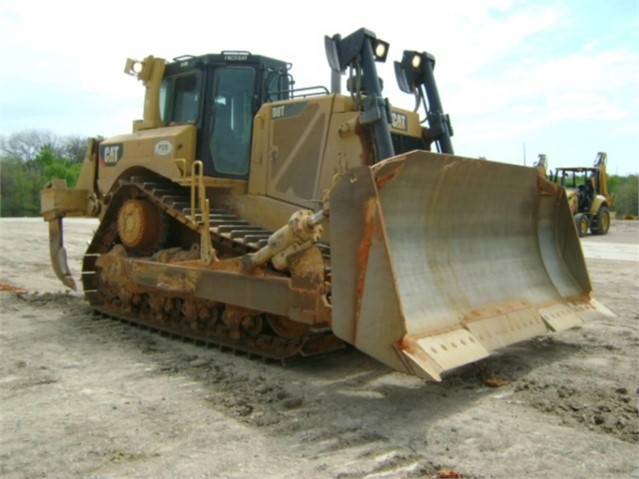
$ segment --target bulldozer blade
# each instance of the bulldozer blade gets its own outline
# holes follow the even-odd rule
[[[590,297],[591,285],[582,250],[563,189],[541,178],[533,168],[419,151],[415,151],[370,166],[351,169],[335,186],[330,197],[331,212],[332,328],[338,337],[396,370],[438,381],[444,372],[488,356],[493,350],[537,336],[577,326],[587,320],[612,313]]]
[[[63,231],[62,218],[55,218],[49,221],[49,244],[51,263],[56,275],[64,285],[73,290],[77,290],[76,284],[69,269],[67,259],[67,254],[63,244]]]

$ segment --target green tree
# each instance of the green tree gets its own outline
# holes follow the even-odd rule
[[[40,172],[27,168],[24,162],[16,158],[2,158],[0,161],[0,216],[5,217],[28,216],[37,216],[39,213],[39,193],[44,183],[44,180]]]
[[[45,184],[54,178],[64,179],[70,187],[75,186],[80,170],[86,142],[78,137],[70,137],[65,140],[45,132],[29,131],[19,134],[12,135],[7,139],[2,138],[0,160],[0,216],[39,216],[40,192]],[[52,142],[46,142],[47,138]]]
[[[608,191],[614,193],[619,189],[619,184],[623,181],[624,177],[622,177],[615,175],[612,175],[608,176]]]
[[[54,178],[66,180],[69,187],[75,186],[81,168],[81,164],[68,159],[59,157],[55,154],[51,145],[47,144],[42,147],[36,156],[33,162],[37,170],[41,172],[45,182],[49,181]]]
[[[616,199],[614,209],[624,215],[639,215],[639,176],[635,175],[631,175],[627,177],[621,177],[619,182],[613,191],[616,195]]]

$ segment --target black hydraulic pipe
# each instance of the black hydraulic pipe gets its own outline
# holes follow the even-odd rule
[[[376,163],[395,155],[394,151],[389,124],[389,116],[388,105],[382,96],[380,81],[376,69],[371,37],[365,36],[362,46],[361,54],[364,84],[366,96],[362,118],[362,123],[372,123],[373,134],[377,152]]]
[[[440,147],[440,152],[450,154],[454,154],[451,138],[452,134],[449,117],[444,112],[433,72],[435,61],[434,57],[424,51],[425,60],[422,67],[423,80],[423,84],[426,91],[429,107],[427,114],[429,125],[434,132]]]

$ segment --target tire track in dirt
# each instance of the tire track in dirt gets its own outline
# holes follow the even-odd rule
[[[634,262],[589,258],[589,265],[596,298],[615,312],[615,317],[512,346],[493,356],[449,374],[441,384],[427,383],[395,373],[353,349],[309,359],[285,367],[186,343],[114,320],[95,316],[79,294],[0,293],[2,318],[0,333],[0,396],[4,409],[1,426],[10,433],[0,440],[0,473],[7,477],[240,477],[270,476],[292,478],[434,477],[441,468],[456,469],[466,478],[639,477],[639,465],[636,460],[637,402],[636,380],[639,315],[637,269]],[[48,397],[57,397],[58,405],[47,404]],[[604,242],[595,236],[584,241]]]
[[[18,298],[33,308],[52,312],[50,323],[59,331],[58,342],[62,351],[76,349],[76,354],[82,355],[87,350],[102,349],[130,365],[140,364],[140,371],[129,378],[134,381],[150,376],[175,378],[175,388],[187,390],[212,408],[245,425],[256,428],[269,436],[286,439],[292,454],[313,465],[318,477],[339,477],[345,479],[372,477],[412,478],[435,474],[447,464],[437,464],[408,444],[402,444],[362,423],[354,413],[349,419],[341,412],[339,421],[332,421],[328,410],[339,407],[325,391],[356,387],[363,379],[386,374],[386,369],[354,351],[346,352],[341,358],[348,362],[339,367],[343,370],[362,364],[371,370],[350,377],[335,370],[315,385],[313,372],[323,361],[319,358],[296,367],[283,367],[278,364],[266,364],[262,362],[177,340],[113,319],[94,314],[79,297],[63,294],[19,294]],[[54,383],[58,381],[46,371],[34,373],[42,369],[30,360],[29,365],[20,363],[30,379],[30,384],[14,384],[14,391],[18,394],[20,388]],[[153,455],[148,450],[112,450],[116,461],[143,460]],[[80,370],[85,367],[71,361],[68,366]],[[54,320],[56,310],[64,311],[63,316]],[[481,477],[466,473],[465,478]],[[105,374],[104,383],[111,380]],[[158,411],[148,411],[152,415]]]

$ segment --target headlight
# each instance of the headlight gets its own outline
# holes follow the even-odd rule
[[[411,61],[411,66],[415,69],[419,69],[419,68],[421,65],[422,61],[422,57],[420,54],[416,53],[415,53]]]
[[[375,39],[373,43],[373,50],[376,61],[385,62],[388,54],[389,47],[388,43],[378,39]]]

